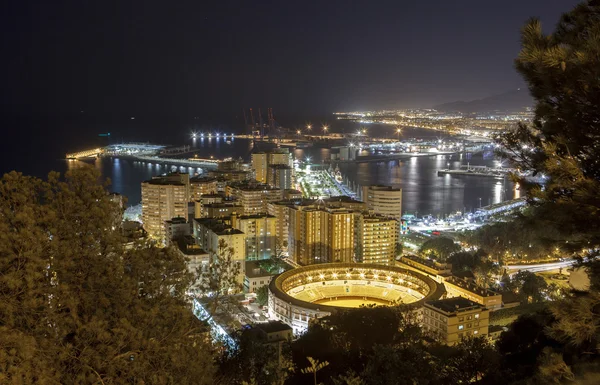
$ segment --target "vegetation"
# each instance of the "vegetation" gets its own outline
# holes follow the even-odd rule
[[[226,243],[225,239],[221,238],[219,241],[217,250],[211,250],[210,253],[211,260],[207,271],[198,271],[199,280],[197,282],[195,290],[209,298],[209,305],[208,309],[211,314],[214,314],[220,302],[225,299],[227,295],[236,294],[242,290],[242,284],[240,280],[240,275],[241,267],[240,262],[236,261],[234,257],[235,250]]]
[[[108,384],[131,383],[164,384],[211,384],[214,371],[211,349],[205,341],[204,326],[192,315],[186,293],[194,277],[188,273],[183,256],[174,250],[139,244],[129,250],[123,249],[118,223],[122,213],[98,181],[99,175],[92,167],[69,171],[63,181],[57,173],[51,173],[46,181],[13,172],[4,175],[0,183],[0,382],[18,384]]]
[[[429,258],[436,259],[442,262],[446,262],[450,255],[461,250],[460,246],[455,243],[453,239],[446,237],[441,236],[432,238],[423,243],[420,249],[420,253]]]
[[[257,290],[256,293],[257,294],[256,301],[258,305],[263,306],[267,305],[268,301],[268,285],[264,285]]]

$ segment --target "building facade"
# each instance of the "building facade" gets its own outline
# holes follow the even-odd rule
[[[291,258],[297,263],[304,265],[333,262],[353,262],[355,254],[355,221],[356,213],[343,208],[337,209],[322,208],[311,206],[306,207],[300,206],[293,206],[290,211],[290,220],[288,250]]]
[[[477,303],[492,311],[500,309],[502,306],[502,295],[489,289],[483,288],[473,283],[457,277],[452,276],[445,278],[444,283],[449,296],[454,297],[463,297],[469,300]]]
[[[275,165],[270,165],[268,169],[267,182],[270,185],[280,189],[292,189],[292,180],[293,168],[285,164],[273,164]]]
[[[195,201],[200,199],[202,195],[212,194],[216,194],[218,191],[218,183],[216,178],[206,177],[195,177],[190,179],[190,200]]]
[[[244,184],[234,184],[227,186],[226,191],[227,197],[235,199],[244,207],[244,215],[252,215],[267,212],[267,206],[268,202],[278,201],[282,199],[283,190],[271,187],[271,186],[264,184],[242,183]]]
[[[394,265],[396,254],[396,245],[398,242],[398,222],[396,219],[378,215],[357,215],[357,253],[356,257],[357,261],[365,263],[371,263],[387,265]]]
[[[451,346],[460,342],[463,338],[470,337],[487,337],[489,332],[489,309],[465,298],[459,297],[425,302],[422,311],[422,322],[424,329],[429,331],[438,336],[443,343]]]
[[[259,214],[238,216],[234,214],[230,218],[232,227],[241,231],[245,234],[246,260],[258,260],[270,258],[276,253],[276,220],[275,216],[267,214]]]
[[[389,186],[374,185],[372,186],[363,186],[362,193],[362,199],[366,204],[368,210],[374,212],[372,213],[383,215],[394,218],[400,222],[402,215],[402,189],[396,188]]]
[[[174,218],[187,218],[188,214],[189,188],[189,174],[171,174],[163,177],[158,177],[142,182],[141,187],[142,215],[143,225],[145,230],[151,238],[158,240],[160,242],[165,242],[166,238],[165,226],[165,222]]]
[[[251,162],[253,171],[254,171],[256,180],[261,183],[268,183],[268,179],[269,167],[273,165],[286,165],[293,169],[293,156],[286,147],[268,152],[261,152],[253,153]]]

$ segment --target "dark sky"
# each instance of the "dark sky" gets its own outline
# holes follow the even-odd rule
[[[571,0],[513,0],[493,1],[449,0],[405,1],[275,1],[271,2],[239,1],[157,1],[45,0],[39,1],[9,0],[0,5],[2,36],[2,105],[15,112],[67,114],[82,110],[98,113],[148,114],[213,116],[239,114],[243,107],[273,107],[276,113],[296,115],[327,114],[337,110],[402,107],[427,107],[440,102],[483,97],[523,85],[512,65],[519,48],[519,30],[529,16],[540,17],[546,30],[552,29],[561,13],[572,8],[578,2]]]

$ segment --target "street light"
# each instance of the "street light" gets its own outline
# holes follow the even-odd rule
[[[396,130],[396,132],[398,135],[398,143],[400,140],[400,135],[402,131],[402,130],[399,126]]]
[[[327,133],[328,129],[328,126],[327,125],[323,125],[323,129],[324,133]]]
[[[306,128],[308,128],[306,129],[310,131],[312,127],[312,125],[311,124],[307,124]]]

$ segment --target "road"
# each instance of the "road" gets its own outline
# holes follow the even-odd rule
[[[515,273],[518,271],[524,271],[522,270],[533,272],[540,272],[552,270],[557,270],[561,268],[567,268],[575,264],[576,260],[566,260],[564,261],[556,262],[540,264],[530,265],[508,265],[504,267],[509,271],[509,275]]]

